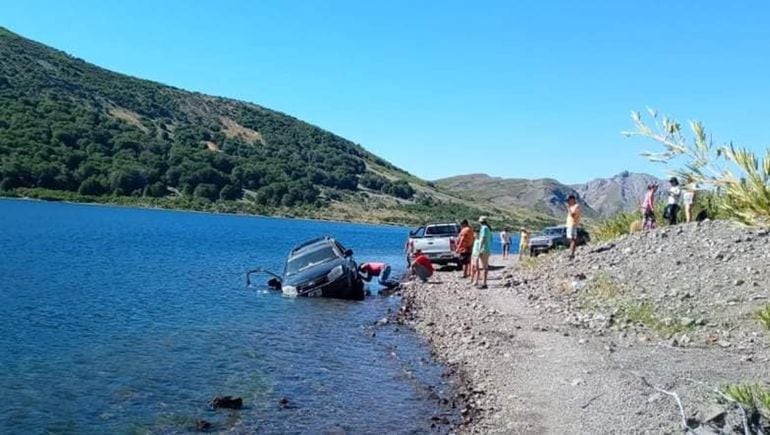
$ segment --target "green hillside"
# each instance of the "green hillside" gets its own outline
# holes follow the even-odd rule
[[[462,199],[447,192],[440,192],[425,182],[397,168],[357,144],[292,117],[254,104],[199,94],[109,71],[0,28],[0,192],[5,195],[233,212],[290,215],[367,221],[417,223],[432,219],[487,213],[507,222],[540,222],[541,216]]]

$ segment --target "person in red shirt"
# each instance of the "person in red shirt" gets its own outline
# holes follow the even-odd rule
[[[358,269],[362,279],[368,282],[372,280],[373,277],[378,277],[378,283],[383,286],[388,287],[392,284],[389,280],[391,269],[390,265],[386,263],[369,262],[360,265]]]
[[[463,269],[463,278],[468,278],[471,274],[471,256],[475,239],[474,233],[467,219],[464,219],[461,223],[461,230],[459,234],[456,251]]]
[[[427,282],[429,278],[433,275],[434,271],[432,264],[429,258],[423,254],[421,250],[415,251],[410,270],[413,276],[417,276],[422,282]]]

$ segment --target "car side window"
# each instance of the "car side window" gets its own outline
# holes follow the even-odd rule
[[[345,255],[344,254],[346,250],[339,242],[335,240],[334,243],[337,255],[341,257]]]
[[[410,231],[410,237],[420,238],[424,236],[425,231],[425,227],[420,227],[412,231]]]

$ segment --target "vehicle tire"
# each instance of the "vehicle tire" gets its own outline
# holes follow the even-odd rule
[[[359,277],[358,277],[354,280],[353,285],[353,289],[356,296],[361,300],[365,299],[364,284],[363,280]]]

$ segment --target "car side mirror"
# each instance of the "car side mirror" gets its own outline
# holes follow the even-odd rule
[[[351,249],[346,249],[344,253],[344,256],[349,258],[353,256],[353,250]]]

